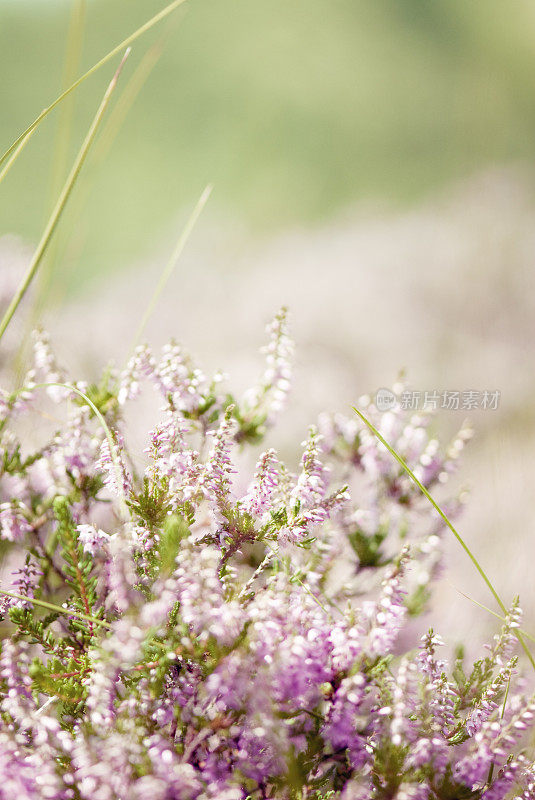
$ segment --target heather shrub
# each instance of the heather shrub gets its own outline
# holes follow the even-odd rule
[[[99,800],[166,800],[262,798],[445,800],[535,797],[535,768],[529,738],[535,707],[515,655],[522,610],[514,599],[488,649],[472,664],[460,647],[450,659],[439,635],[415,622],[425,609],[443,561],[443,540],[449,529],[405,470],[358,415],[324,414],[306,433],[299,465],[286,465],[264,441],[283,408],[290,387],[292,346],[283,309],[269,326],[263,375],[243,397],[232,394],[222,373],[207,377],[182,348],[172,341],[159,355],[140,345],[122,373],[107,369],[98,385],[68,379],[43,332],[35,333],[33,366],[20,391],[0,395],[0,534],[3,546],[0,735],[0,797]],[[436,492],[450,517],[460,510],[459,499],[447,494],[447,481],[471,432],[465,427],[445,450],[429,433],[430,416],[396,409],[380,414],[369,399],[359,405],[428,492]],[[133,418],[147,430],[144,453],[133,452],[128,418],[143,392],[155,392],[160,410],[154,419]]]

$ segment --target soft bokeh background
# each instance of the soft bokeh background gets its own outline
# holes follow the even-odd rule
[[[93,375],[109,357],[122,364],[142,313],[186,217],[207,182],[214,183],[214,192],[146,334],[157,345],[174,334],[209,367],[224,367],[243,386],[257,374],[256,352],[266,320],[284,302],[291,307],[298,348],[296,387],[278,443],[289,453],[322,407],[348,409],[360,395],[392,383],[404,367],[414,389],[500,389],[501,409],[470,414],[476,433],[460,480],[473,488],[462,530],[507,598],[519,590],[535,630],[535,585],[532,579],[535,528],[531,506],[535,492],[535,380],[533,361],[535,292],[535,7],[531,1],[468,3],[462,0],[193,0],[135,44],[108,119],[63,218],[34,298],[31,318],[52,328],[62,360]],[[0,4],[1,150],[73,79],[164,5],[162,0],[3,0]],[[22,271],[114,68],[111,63],[87,82],[40,127],[4,183],[0,195],[0,242],[0,275],[6,283]],[[444,627],[459,635],[494,624],[445,581],[437,607]],[[452,545],[448,580],[485,603],[488,597],[461,552]],[[436,425],[445,436],[461,423],[461,415],[442,411]],[[11,335],[23,341],[29,326],[21,315]]]

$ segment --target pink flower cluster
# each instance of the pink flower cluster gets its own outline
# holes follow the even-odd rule
[[[36,361],[22,393],[3,392],[0,423],[0,539],[15,570],[1,575],[0,734],[0,800],[255,800],[266,797],[282,800],[428,800],[534,798],[535,766],[528,747],[535,720],[535,702],[519,672],[515,643],[522,613],[516,600],[488,652],[474,663],[441,657],[442,638],[413,622],[425,610],[434,579],[441,568],[444,525],[385,448],[356,417],[324,414],[309,431],[297,466],[285,465],[275,449],[261,443],[276,421],[288,393],[293,349],[283,309],[268,330],[267,362],[258,385],[240,399],[225,387],[221,373],[208,378],[174,342],[158,358],[146,345],[138,348],[123,374],[106,374],[96,387],[79,382],[59,391],[39,392],[39,384],[66,382],[44,334],[36,337]],[[444,496],[444,486],[470,433],[464,428],[445,452],[428,434],[428,418],[399,409],[382,415],[367,401],[367,414],[428,488],[438,492],[450,513],[459,509],[458,499]],[[126,419],[146,385],[157,393],[162,410],[149,425],[144,453],[132,452]],[[25,421],[48,404],[46,424],[35,442]]]

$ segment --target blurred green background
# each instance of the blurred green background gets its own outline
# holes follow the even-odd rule
[[[145,257],[172,231],[209,181],[216,186],[207,215],[258,236],[298,224],[313,225],[357,203],[409,204],[450,181],[493,163],[530,162],[535,152],[535,4],[528,0],[300,0],[191,0],[182,9],[136,42],[114,100],[117,105],[148,50],[167,43],[103,161],[95,157],[87,165],[51,255],[57,280],[78,287]],[[166,4],[161,0],[1,0],[0,5],[0,94],[2,151],[60,91],[65,70],[79,74]],[[76,92],[73,108],[57,109],[41,126],[4,183],[0,196],[0,228],[35,242],[114,68],[110,63]],[[72,111],[72,135],[57,140],[59,126],[68,131]],[[66,58],[70,30],[74,51]]]

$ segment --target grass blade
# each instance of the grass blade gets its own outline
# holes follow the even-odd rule
[[[18,144],[11,154],[0,173],[0,183],[2,182],[10,170],[16,160],[30,139],[36,129],[34,128],[27,133]]]
[[[484,610],[502,622],[506,622],[506,618],[491,609],[487,606],[468,595],[448,580],[449,585],[456,591],[472,603],[483,610]],[[535,643],[535,636],[534,636],[522,628],[519,628],[519,632],[527,639]]]
[[[44,109],[41,113],[31,124],[12,144],[0,158],[0,166],[13,153],[25,136],[38,126],[43,119],[58,105],[79,86],[88,78],[96,72],[116,55],[122,52],[134,42],[138,38],[184,3],[186,0],[175,0],[145,23],[119,44],[110,51],[72,84],[54,100],[54,102]]]
[[[104,417],[98,408],[88,396],[74,385],[68,383],[56,382],[45,382],[43,383],[35,384],[34,389],[40,388],[57,387],[63,388],[76,394],[89,406],[97,418],[104,431],[109,446],[111,459],[113,461],[118,490],[120,494],[120,507],[125,521],[128,521],[129,517],[128,508],[122,485],[121,465],[116,453],[115,443],[110,429]],[[16,395],[25,390],[24,387],[15,393]]]
[[[111,628],[111,625],[104,621],[86,614],[51,603],[50,602],[25,596],[17,593],[7,591],[0,589],[0,594],[9,597],[29,602],[35,605],[63,614],[79,618],[107,628]]]
[[[180,236],[176,246],[162,274],[151,299],[143,315],[141,322],[135,335],[131,346],[130,353],[132,353],[139,342],[143,334],[148,321],[156,305],[161,294],[175,267],[197,221],[212,192],[212,186],[208,185],[204,190],[186,224]]]
[[[16,293],[8,307],[0,323],[0,341],[38,269],[44,254],[51,240],[56,227],[91,146],[110,100],[121,70],[130,50],[127,50],[106,91],[84,141],[58,199],[25,275]]]
[[[52,204],[60,190],[65,174],[72,128],[75,95],[71,95],[63,105],[59,113],[54,151],[52,161],[50,195],[49,199]],[[79,70],[80,61],[83,43],[86,13],[86,0],[76,0],[72,8],[64,59],[63,73],[61,89],[65,91],[74,81]]]
[[[68,156],[72,133],[76,94],[71,94],[59,110],[50,177],[50,185],[45,212],[47,216],[60,191],[68,165]],[[70,16],[65,53],[61,88],[64,92],[74,81],[79,71],[80,60],[82,52],[86,17],[86,0],[75,0]],[[58,248],[58,237],[56,236],[43,260],[38,281],[39,285],[34,308],[28,318],[28,325],[31,330],[35,326],[36,319],[40,305],[40,297],[46,294],[46,288],[50,282]],[[19,361],[27,338],[23,337],[18,356]]]
[[[145,54],[118,96],[103,125],[89,157],[93,168],[90,174],[86,174],[84,182],[80,185],[69,209],[69,217],[78,221],[82,218],[82,212],[92,189],[97,172],[96,168],[105,160],[127,116],[148,78],[158,62],[169,39],[170,33],[177,26],[174,24],[168,27]],[[56,307],[61,304],[68,289],[68,280],[61,281],[52,294],[53,269],[49,269],[40,284],[39,296],[36,298],[33,319],[37,318],[50,300]],[[75,243],[67,238],[60,250],[58,259],[70,264],[76,261],[84,246],[87,230],[81,236],[78,224]],[[71,226],[65,226],[70,230]],[[30,326],[33,320],[29,320]]]
[[[176,17],[170,25],[165,28],[162,34],[145,53],[123,89],[107,119],[92,157],[101,161],[106,158],[126,118],[147,80],[160,59],[169,41],[171,33],[176,29]]]
[[[402,457],[384,438],[381,434],[359,409],[352,407],[355,412],[368,428],[386,448],[428,500],[453,534],[469,558],[490,591],[505,616],[509,612],[481,565],[451,521],[426,488],[418,479]],[[535,671],[535,660],[525,642],[521,633],[515,630],[515,634],[528,659]]]

